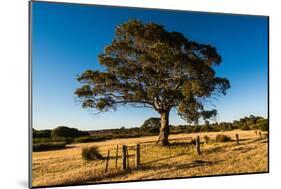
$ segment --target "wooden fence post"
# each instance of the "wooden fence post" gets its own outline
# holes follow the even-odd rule
[[[117,167],[118,155],[118,144],[116,147],[116,151],[115,164],[115,169]]]
[[[236,132],[236,142],[239,146],[239,136]]]
[[[108,169],[108,165],[110,153],[110,150],[108,150],[107,159],[106,160],[105,173],[107,173]]]
[[[126,170],[127,168],[127,155],[126,150],[127,152],[127,147],[128,146],[124,145],[122,147],[122,164],[123,170]]]
[[[168,143],[169,150],[169,154],[171,158],[171,152],[170,143]]]
[[[261,131],[259,131],[259,135],[260,139],[262,139],[262,135]]]
[[[140,166],[140,144],[137,144],[136,146],[136,150],[135,161],[136,168],[137,170]]]
[[[200,148],[200,138],[201,137],[197,136],[196,143],[196,150],[198,155],[202,154],[201,153]]]
[[[126,150],[127,160],[127,169],[129,169],[129,158],[128,149]]]

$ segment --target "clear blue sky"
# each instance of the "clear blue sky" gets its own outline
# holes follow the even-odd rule
[[[157,10],[87,6],[71,4],[61,4],[33,2],[32,7],[32,46],[33,102],[33,127],[37,129],[53,128],[62,125],[88,130],[140,126],[146,118],[159,115],[151,109],[143,109],[128,107],[121,107],[116,111],[95,115],[88,110],[82,109],[81,104],[77,102],[73,92],[80,85],[76,80],[77,75],[88,69],[99,70],[105,69],[99,65],[97,57],[106,45],[111,43],[116,26],[133,18],[148,22],[153,22],[164,25],[167,30],[181,32],[189,39],[206,44],[211,44],[216,47],[223,60],[220,66],[215,68],[218,76],[225,77],[230,80],[231,88],[226,96],[221,96],[215,104],[218,111],[217,121],[231,121],[252,114],[267,117],[267,102],[268,73],[267,62],[268,56],[267,23],[267,17],[229,15]],[[171,124],[185,124],[174,111],[170,115]]]

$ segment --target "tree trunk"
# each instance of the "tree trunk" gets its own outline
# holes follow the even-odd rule
[[[160,125],[161,123],[159,137],[157,143],[158,144],[164,146],[170,145],[169,144],[168,138],[169,134],[169,111],[164,111],[166,112],[161,112],[160,117]]]

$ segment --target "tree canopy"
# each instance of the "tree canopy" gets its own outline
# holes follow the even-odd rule
[[[131,20],[123,24],[117,26],[112,43],[106,46],[103,53],[99,55],[99,63],[105,67],[106,71],[92,70],[87,70],[76,78],[83,85],[74,92],[81,99],[83,108],[94,108],[101,112],[107,111],[111,109],[115,109],[120,105],[124,105],[129,104],[135,107],[145,107],[155,109],[161,116],[161,127],[165,124],[167,128],[168,122],[169,112],[172,108],[176,109],[180,116],[188,122],[197,122],[201,118],[206,120],[216,115],[216,109],[207,109],[203,106],[208,99],[221,94],[225,95],[227,90],[230,86],[229,82],[226,78],[217,77],[213,66],[219,65],[222,60],[215,47],[210,45],[202,44],[196,42],[188,39],[182,34],[178,32],[170,32],[165,30],[164,26],[153,23],[143,23],[138,20]]]

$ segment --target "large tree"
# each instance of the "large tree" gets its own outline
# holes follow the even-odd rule
[[[222,94],[226,95],[226,91],[230,86],[229,81],[224,78],[217,77],[213,66],[220,64],[221,58],[216,49],[210,45],[202,44],[187,39],[183,34],[176,32],[169,32],[161,25],[153,23],[143,23],[138,20],[131,20],[123,24],[117,26],[112,43],[106,46],[103,53],[99,55],[99,62],[106,68],[105,71],[93,70],[88,70],[77,77],[78,81],[83,85],[74,92],[81,100],[83,108],[87,108],[96,109],[101,112],[107,111],[111,109],[115,110],[118,105],[131,105],[135,107],[145,107],[155,109],[160,115],[161,123],[158,144],[164,145],[168,145],[169,125],[169,114],[172,108],[176,109],[179,115],[184,119],[190,123],[197,122],[200,118],[206,120],[212,118],[218,112],[214,109],[205,109],[205,102],[212,97]]]

